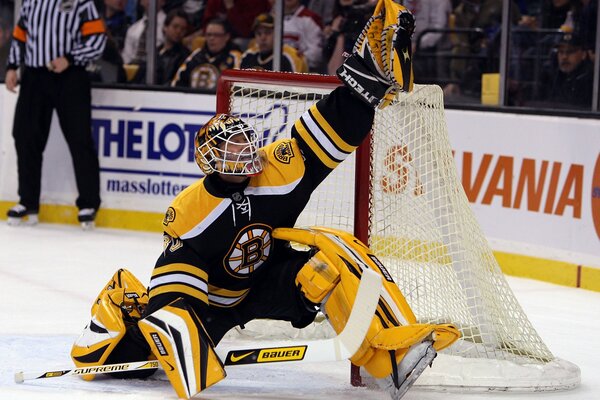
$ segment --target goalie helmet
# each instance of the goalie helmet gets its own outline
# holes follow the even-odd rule
[[[262,171],[262,165],[258,151],[258,135],[254,129],[239,118],[226,114],[217,114],[206,123],[197,133],[195,137],[195,160],[202,171],[207,175],[216,172],[231,175],[246,175],[250,176],[258,174]]]

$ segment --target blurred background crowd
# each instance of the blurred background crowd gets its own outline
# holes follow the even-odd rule
[[[153,40],[156,47],[152,84],[209,92],[214,91],[221,71],[228,68],[273,69],[274,23],[273,12],[274,0],[156,0],[156,37],[147,36],[149,0],[94,0],[105,22],[109,39],[102,58],[88,68],[94,82],[113,85],[146,85],[147,39]],[[506,58],[506,106],[564,108],[591,110],[594,87],[594,73],[598,68],[596,55],[597,43],[598,0],[511,0],[509,43]],[[503,0],[400,0],[416,16],[416,29],[413,41],[413,56],[416,82],[441,85],[447,103],[482,103],[482,93],[489,81],[497,89],[502,56],[501,48]],[[280,69],[286,71],[333,74],[353,45],[364,24],[371,14],[376,0],[282,0],[284,17]],[[4,70],[15,17],[15,0],[0,0],[0,77],[4,77]]]

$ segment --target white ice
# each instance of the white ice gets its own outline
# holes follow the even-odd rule
[[[0,399],[58,399],[121,400],[172,399],[176,398],[163,372],[146,381],[124,381],[100,378],[90,383],[71,376],[33,381],[17,384],[12,380],[16,371],[42,371],[68,368],[72,365],[69,356],[70,347],[89,318],[89,309],[94,298],[119,266],[128,268],[146,284],[157,256],[162,248],[162,238],[160,234],[105,229],[83,232],[77,227],[51,224],[16,228],[0,223],[0,387]],[[448,400],[467,399],[510,400],[534,398],[540,400],[600,399],[600,293],[548,284],[524,279],[509,278],[509,282],[529,318],[555,356],[574,362],[581,368],[582,383],[577,389],[564,392],[525,394],[498,393],[478,394],[455,394],[428,392],[414,388],[405,396],[405,400]],[[228,369],[228,377],[199,395],[202,399],[386,399],[388,395],[371,388],[354,388],[349,383],[349,364],[345,362],[309,365],[282,365],[237,367]]]

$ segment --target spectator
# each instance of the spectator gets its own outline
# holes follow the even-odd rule
[[[255,20],[254,25],[255,45],[251,46],[242,56],[241,69],[254,69],[273,70],[273,54],[274,42],[273,38],[274,20],[270,14],[261,14]],[[300,55],[295,48],[284,44],[282,49],[281,66],[281,71],[290,72],[308,72],[308,67],[303,56]]]
[[[540,27],[544,29],[562,29],[570,31],[573,31],[574,27],[574,23],[573,18],[577,18],[580,8],[580,0],[545,0],[542,11]]]
[[[300,0],[284,0],[284,19],[283,30],[284,42],[298,50],[306,59],[309,69],[317,72],[322,70],[322,39],[323,35],[321,18],[316,14],[301,4]]]
[[[309,0],[307,7],[316,14],[320,16],[323,23],[325,25],[331,24],[335,16],[335,11],[336,5],[340,2],[337,0]]]
[[[190,24],[191,30],[194,31],[200,28],[203,17],[206,4],[206,0],[184,0],[181,6],[188,16],[188,20]]]
[[[541,100],[552,103],[552,107],[577,108],[591,108],[593,81],[593,63],[588,59],[588,55],[584,47],[584,43],[582,38],[571,34],[565,34],[558,44],[556,53],[557,59],[557,63],[556,68],[551,68],[550,71],[546,71],[545,75],[541,81],[544,89]]]
[[[430,32],[422,35],[423,31],[430,29],[441,29],[448,28],[448,24],[449,16],[452,11],[452,5],[450,0],[403,0],[403,5],[411,11],[415,17],[415,30],[413,38],[413,51],[418,45],[421,50],[434,50],[439,42],[442,38],[443,34]]]
[[[598,0],[584,0],[579,21],[579,26],[576,26],[575,33],[581,36],[584,41],[585,46],[589,51],[595,48],[597,24]]]
[[[499,43],[499,34],[502,16],[502,8],[503,0],[461,0],[459,4],[453,11],[455,18],[455,28],[468,28],[473,29],[471,33],[456,34],[452,35],[452,52],[453,58],[450,62],[450,83],[444,87],[445,96],[458,96],[462,95],[479,98],[481,89],[481,74],[485,72],[497,72],[499,67],[497,58]],[[517,6],[513,3],[511,19],[513,24],[517,24],[520,18],[520,13]]]
[[[107,31],[106,33],[107,37],[106,46],[100,59],[93,62],[87,68],[92,82],[115,83],[123,83],[127,81],[126,76],[121,55],[127,30],[131,23],[131,19],[125,14],[126,0],[102,0],[98,9],[103,18]]]
[[[187,87],[215,91],[218,79],[223,70],[233,68],[239,68],[241,59],[241,52],[237,46],[231,41],[231,28],[229,24],[225,19],[219,18],[215,18],[208,23],[206,27],[205,40],[204,46],[194,51],[184,62],[178,69],[170,86],[183,87]]]
[[[403,0],[403,5],[409,9],[415,17],[415,32],[413,38],[413,44],[415,79],[421,82],[426,82],[442,77],[446,77],[447,73],[444,71],[447,66],[443,59],[437,59],[433,56],[425,58],[419,55],[428,53],[432,55],[444,49],[449,50],[449,43],[443,40],[447,36],[442,33],[437,33],[431,32],[423,34],[426,29],[441,29],[448,28],[449,15],[452,13],[452,6],[450,0]]]
[[[144,16],[129,27],[126,34],[124,47],[121,53],[124,64],[141,64],[145,61],[146,53],[146,31],[148,23],[147,11],[150,0],[140,0],[140,4],[144,10]],[[163,28],[166,15],[162,9],[166,0],[157,0],[156,42],[157,46],[162,44],[164,39],[163,32]]]
[[[100,59],[90,62],[86,68],[92,82],[113,83],[125,83],[127,80],[126,73],[124,69],[123,61],[117,43],[109,32],[107,32],[107,38],[105,48]]]
[[[362,1],[350,0],[336,0],[335,7],[333,12],[335,16],[331,22],[323,30],[325,39],[324,42],[323,60],[328,60],[327,67],[327,73],[333,76],[340,65],[344,62],[344,52],[349,54],[353,51],[354,44],[366,22],[370,17],[375,6],[375,2],[371,1],[364,3]]]
[[[135,21],[137,20],[139,15],[138,12],[138,0],[126,0],[125,12],[130,21]]]
[[[170,84],[180,66],[186,59],[190,53],[189,49],[183,45],[183,39],[188,29],[189,24],[187,14],[181,9],[173,9],[166,16],[163,29],[164,39],[164,43],[157,48],[157,56],[154,83],[158,85]],[[146,63],[142,63],[133,80],[136,83],[144,83],[146,74]]]
[[[232,28],[232,37],[240,47],[245,48],[250,40],[253,36],[252,23],[259,14],[269,12],[270,10],[270,4],[269,0],[208,0],[203,18],[202,28],[206,28],[207,23],[217,17],[227,20]]]
[[[126,0],[104,0],[104,11],[103,16],[107,31],[111,36],[112,39],[116,44],[119,51],[123,50],[126,34],[128,29],[131,24],[131,21],[125,13]]]
[[[6,72],[6,65],[8,58],[10,47],[10,26],[9,21],[5,20],[0,14],[0,76],[4,76]]]
[[[18,84],[17,70],[21,64],[25,64],[14,118],[13,133],[17,155],[19,203],[8,211],[9,222],[19,224],[26,218],[31,222],[36,222],[39,209],[43,152],[48,139],[53,111],[57,112],[60,124],[71,154],[79,196],[75,202],[79,209],[78,220],[85,226],[91,226],[100,205],[100,186],[98,158],[91,132],[91,91],[89,79],[85,67],[90,61],[102,54],[106,39],[104,25],[92,1],[84,0],[69,4],[71,18],[65,19],[64,24],[38,24],[42,21],[59,20],[56,16],[64,6],[61,0],[47,0],[40,2],[24,0],[18,21],[14,30],[5,82],[8,90],[14,92]]]

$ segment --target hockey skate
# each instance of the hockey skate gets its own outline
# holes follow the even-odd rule
[[[32,225],[36,225],[38,222],[38,210],[33,210],[28,208],[21,204],[18,204],[8,210],[7,215],[7,222],[9,226]]]
[[[78,216],[78,220],[83,230],[92,230],[95,226],[96,209],[91,208],[84,208],[79,210]]]
[[[437,354],[432,341],[424,341],[411,347],[398,365],[396,371],[386,378],[382,379],[377,379],[376,381],[380,388],[388,392],[393,400],[400,400],[426,368],[431,365]]]

